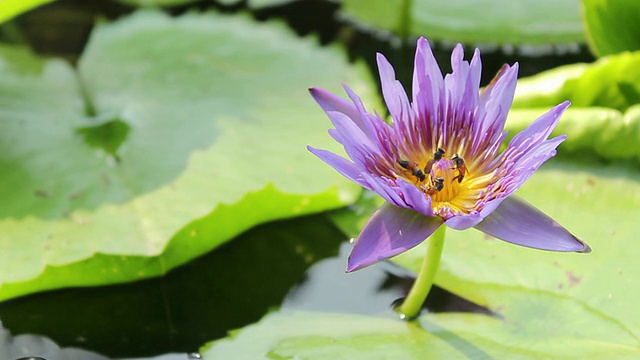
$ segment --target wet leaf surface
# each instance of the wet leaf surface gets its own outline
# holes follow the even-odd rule
[[[355,21],[365,27],[389,31],[401,37],[409,36],[424,36],[433,40],[443,40],[455,42],[530,45],[562,44],[586,41],[580,15],[580,1],[570,0],[555,1],[551,0],[538,1],[532,0],[514,2],[507,0],[484,1],[480,0],[455,0],[445,1],[423,0],[408,1],[404,0],[378,0],[372,1],[344,0],[342,13],[345,18]]]
[[[327,120],[305,90],[313,84],[334,89],[347,79],[366,93],[366,76],[361,66],[348,64],[338,47],[320,48],[314,39],[297,39],[279,24],[255,24],[243,16],[223,16],[212,13],[187,15],[174,19],[154,11],[139,12],[119,21],[98,26],[80,59],[78,72],[61,60],[41,60],[21,48],[3,47],[0,52],[3,64],[0,85],[0,168],[5,175],[0,180],[0,193],[3,199],[0,217],[0,299],[66,286],[97,285],[129,281],[156,276],[210,250],[252,226],[270,220],[301,215],[346,205],[356,197],[360,190],[323,165],[304,149],[308,143],[335,148],[326,134]]]

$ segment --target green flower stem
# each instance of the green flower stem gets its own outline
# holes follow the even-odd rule
[[[445,232],[446,226],[442,225],[428,238],[427,251],[417,277],[409,293],[403,302],[396,310],[403,319],[413,319],[418,315],[427,296],[431,288],[439,265],[442,252],[444,246]]]

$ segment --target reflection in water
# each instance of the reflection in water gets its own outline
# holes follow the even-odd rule
[[[70,347],[62,348],[49,338],[43,336],[27,334],[16,336],[12,336],[7,330],[2,327],[2,323],[0,323],[0,360],[110,360],[110,358],[94,352]],[[123,360],[193,360],[202,358],[199,353],[183,354],[171,353],[149,358],[140,358],[120,359]]]
[[[344,272],[351,245],[345,241],[346,236],[339,231],[322,214],[262,225],[251,230],[208,254],[177,269],[163,277],[130,284],[95,288],[69,289],[37,294],[0,304],[0,318],[12,334],[38,334],[51,339],[55,346],[81,348],[113,358],[141,358],[167,353],[154,360],[186,360],[188,355],[207,342],[224,337],[232,330],[257,322],[269,311],[280,306],[284,308],[396,317],[390,305],[410,291],[414,275],[386,261],[348,275]],[[433,287],[425,306],[430,311],[489,312],[441,289]],[[34,353],[22,355],[41,356]]]
[[[164,353],[192,353],[207,342],[226,336],[230,331],[258,321],[270,310],[278,307],[292,286],[298,283],[305,272],[315,262],[335,255],[344,236],[324,216],[320,215],[270,223],[252,229],[206,255],[180,267],[163,277],[129,284],[91,288],[66,289],[37,294],[0,303],[0,319],[12,334],[39,334],[50,338],[62,347],[74,347],[86,349],[114,358],[154,356]]]
[[[359,271],[346,274],[344,270],[352,245],[346,242],[341,245],[339,256],[330,258],[319,262],[310,268],[301,282],[290,290],[282,304],[283,308],[306,310],[341,312],[356,314],[376,315],[397,318],[396,312],[392,311],[395,304],[399,303],[408,292],[414,280],[414,275],[406,270],[386,261]],[[438,287],[434,285],[424,305],[425,309],[432,312],[464,312],[481,313],[493,315],[491,311]]]

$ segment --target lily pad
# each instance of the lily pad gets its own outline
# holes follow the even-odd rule
[[[554,132],[556,134],[571,134],[560,148],[560,156],[564,157],[583,159],[595,155],[596,158],[612,161],[640,161],[640,147],[638,143],[640,136],[640,105],[631,106],[625,113],[612,109],[595,107],[577,108],[571,108],[566,111]],[[533,108],[529,109],[515,109],[510,112],[509,125],[512,135],[524,129],[531,121],[545,112],[549,108]]]
[[[567,299],[539,296],[519,293],[516,289],[516,298],[526,305],[524,309],[514,307],[507,310],[507,318],[501,319],[485,315],[460,313],[427,315],[414,322],[405,322],[395,319],[372,317],[348,314],[305,312],[281,312],[268,315],[261,322],[232,333],[229,337],[212,343],[200,350],[204,358],[269,359],[301,358],[306,359],[421,359],[429,358],[464,359],[504,358],[515,359],[562,359],[579,357],[584,358],[604,356],[611,358],[631,358],[640,354],[635,341],[614,322],[595,314],[583,311],[581,305]],[[507,292],[500,295],[513,295]]]
[[[640,52],[627,52],[602,58],[591,64],[573,64],[553,69],[519,81],[514,102],[514,107],[519,108],[538,107],[542,106],[546,107],[553,106],[567,99],[572,102],[572,108],[581,107],[602,107],[611,108],[623,111],[640,102]]]
[[[301,281],[306,269],[324,258],[335,255],[344,236],[322,213],[298,218],[272,222],[254,227],[235,238],[233,242],[208,253],[172,271],[165,276],[129,284],[77,289],[65,289],[28,296],[0,304],[0,317],[5,327],[11,330],[12,334],[44,334],[61,346],[79,347],[97,352],[112,359],[139,358],[170,352],[192,352],[206,342],[226,336],[228,330],[254,323],[264,316],[270,309],[281,304],[294,285]],[[0,339],[0,359],[14,359],[10,357],[2,357],[2,344]]]
[[[531,0],[521,1],[499,0],[451,0],[447,1],[421,0],[410,1],[402,0],[378,0],[370,1],[344,0],[341,12],[343,16],[366,26],[388,31],[400,36],[424,36],[433,40],[444,40],[456,42],[531,45],[565,44],[586,41],[581,21],[580,6],[579,0]]]
[[[0,23],[4,22],[12,18],[30,10],[37,7],[55,0],[0,0]]]
[[[441,268],[436,278],[438,284],[459,295],[497,311],[507,306],[520,306],[507,297],[496,294],[506,289],[518,289],[524,292],[538,292],[550,297],[570,298],[583,306],[584,310],[616,323],[640,344],[640,309],[634,299],[640,295],[640,290],[631,285],[640,269],[637,259],[640,251],[632,245],[636,236],[636,211],[640,206],[640,175],[637,170],[617,164],[605,166],[556,161],[548,165],[525,184],[518,193],[561,223],[592,246],[594,252],[590,255],[544,252],[518,247],[493,239],[477,231],[449,232]],[[421,248],[395,259],[401,264],[415,270],[421,260]]]
[[[585,27],[591,49],[597,56],[604,56],[627,51],[633,51],[640,50],[640,25],[637,20],[640,15],[640,2],[633,0],[619,0],[615,1],[599,0],[582,0]]]
[[[257,24],[246,16],[223,16],[212,13],[187,15],[174,19],[155,11],[142,11],[115,23],[100,25],[94,32],[79,62],[78,72],[60,60],[41,60],[21,49],[0,48],[0,169],[4,175],[0,180],[0,300],[42,290],[70,286],[97,285],[130,281],[159,275],[210,250],[258,223],[344,206],[354,200],[360,190],[305,151],[306,143],[338,149],[326,133],[326,119],[305,91],[311,84],[338,90],[335,85],[345,81],[372,99],[372,87],[364,66],[349,64],[340,48],[320,48],[315,39],[300,39],[278,24]]]

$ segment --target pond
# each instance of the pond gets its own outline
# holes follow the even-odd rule
[[[471,0],[457,0],[435,5],[425,1],[313,1],[62,0],[33,2],[41,5],[5,21],[0,28],[0,185],[0,317],[0,360],[33,356],[51,359],[337,358],[516,358],[557,358],[611,354],[615,358],[633,358],[640,354],[640,310],[635,303],[638,247],[630,245],[637,232],[636,218],[640,199],[638,103],[640,99],[640,55],[603,45],[597,31],[575,1],[527,2],[520,7],[496,0],[486,8]],[[426,36],[443,73],[450,73],[455,43],[462,42],[468,60],[477,46],[482,53],[482,86],[487,86],[503,64],[519,64],[518,86],[503,138],[505,144],[539,116],[568,98],[573,103],[552,135],[569,134],[556,155],[516,193],[553,218],[553,227],[567,228],[595,249],[590,255],[535,251],[498,241],[484,228],[448,231],[442,262],[418,319],[403,321],[394,309],[407,296],[420,269],[425,243],[392,259],[350,273],[345,270],[353,260],[354,239],[384,199],[353,184],[308,152],[307,145],[341,153],[340,133],[325,134],[332,124],[306,90],[320,86],[346,98],[342,84],[352,87],[369,110],[387,118],[395,116],[392,102],[381,89],[376,52],[385,55],[410,95],[417,37]],[[468,170],[448,148],[439,189],[432,164],[416,166],[410,159],[391,164],[401,177],[434,200],[444,186],[455,188],[480,178],[478,161],[466,157]],[[359,178],[356,182],[379,193],[385,192]],[[583,25],[597,33],[588,41]],[[545,244],[529,247],[557,250]]]

